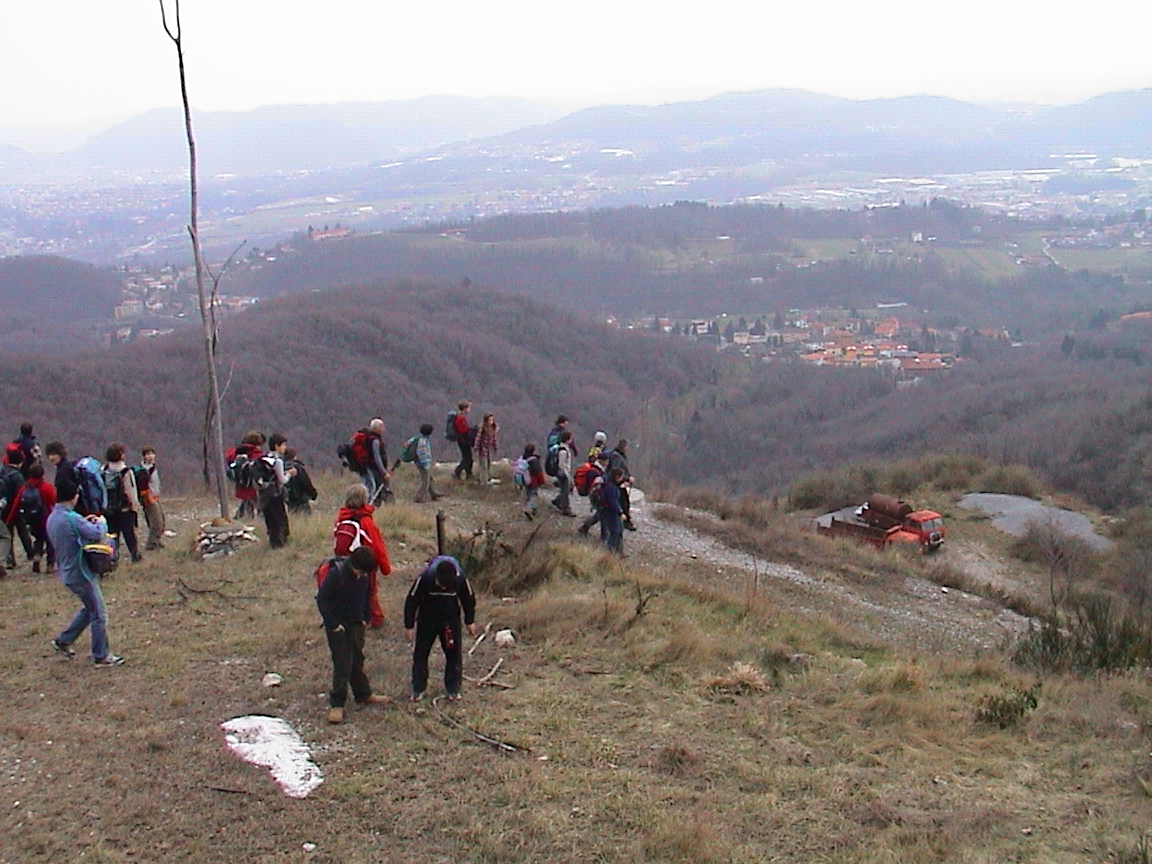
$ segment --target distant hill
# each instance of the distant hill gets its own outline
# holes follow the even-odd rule
[[[120,279],[112,269],[100,268],[55,256],[0,257],[0,308],[5,312],[0,318],[0,351],[53,353],[58,351],[73,352],[79,347],[98,344],[97,326],[108,322],[121,295]]]

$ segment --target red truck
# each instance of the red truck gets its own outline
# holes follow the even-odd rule
[[[886,495],[874,494],[863,505],[832,512],[817,518],[817,532],[832,536],[844,536],[882,548],[898,543],[919,543],[924,552],[936,551],[943,543],[945,530],[941,515],[932,510],[915,510],[907,503]]]

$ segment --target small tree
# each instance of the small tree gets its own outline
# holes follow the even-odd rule
[[[174,15],[170,26],[164,0],[159,0],[162,22],[165,32],[173,43],[177,52],[181,94],[190,162],[190,222],[188,228],[193,250],[199,307],[203,330],[208,379],[208,404],[205,432],[205,446],[206,460],[211,450],[215,455],[210,460],[222,518],[228,518],[229,512],[224,468],[222,456],[224,452],[219,382],[215,355],[216,331],[214,295],[210,301],[205,284],[205,268],[198,226],[198,202],[197,159],[187,87],[182,38],[179,0],[174,0]],[[209,442],[209,432],[214,440]]]

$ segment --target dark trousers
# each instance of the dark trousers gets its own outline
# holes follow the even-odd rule
[[[607,510],[602,510],[600,523],[601,535],[601,540],[608,549],[618,554],[622,553],[623,525],[621,515]]]
[[[140,557],[136,534],[137,515],[135,511],[127,510],[116,513],[106,514],[109,533],[117,535],[128,550],[132,559],[136,560]]]
[[[454,470],[454,476],[459,477],[463,474],[468,480],[472,479],[473,473],[473,453],[472,449],[465,440],[458,440],[457,442],[461,457],[460,462]]]
[[[631,522],[630,511],[630,499],[628,486],[624,485],[620,487],[620,502],[624,520]]]
[[[363,702],[373,693],[364,670],[364,651],[365,629],[363,624],[345,624],[342,631],[325,630],[334,668],[329,699],[330,707],[343,707],[346,703],[349,686],[356,702]]]
[[[561,474],[556,477],[558,493],[552,500],[553,505],[557,507],[561,512],[566,514],[571,512],[570,498],[572,486],[571,478],[565,474]]]
[[[429,672],[429,654],[434,643],[438,638],[445,655],[445,669],[444,678],[446,691],[450,694],[461,692],[462,670],[461,621],[459,617],[453,620],[425,620],[418,617],[415,635],[412,668],[412,694],[422,694],[427,687]],[[446,643],[445,630],[451,633],[451,649]]]
[[[282,496],[277,495],[269,498],[261,504],[269,543],[272,548],[280,548],[286,545],[289,534],[289,525],[285,501]]]
[[[34,560],[47,553],[47,566],[52,567],[55,562],[54,550],[47,536],[46,527],[42,521],[27,525],[27,529],[32,539],[32,549],[30,557]]]
[[[22,520],[18,519],[8,528],[14,538],[18,536],[27,558],[31,561],[34,556],[34,546],[31,534],[27,525]],[[15,545],[13,542],[10,547],[8,567],[16,567],[15,552]]]

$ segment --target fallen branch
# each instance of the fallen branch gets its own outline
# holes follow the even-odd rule
[[[493,622],[489,622],[482,633],[476,639],[474,643],[468,652],[468,656],[472,656],[478,647],[489,634],[493,626]]]
[[[532,531],[518,554],[521,556],[524,555],[533,542],[543,526],[543,522],[537,524],[533,531]]]
[[[489,682],[495,675],[504,663],[504,658],[499,658],[491,670],[484,676],[475,682],[478,685],[482,685]]]
[[[520,752],[531,752],[531,748],[525,746],[508,743],[482,733],[464,724],[442,711],[440,703],[444,700],[445,696],[437,696],[431,701],[441,720],[448,725],[471,735],[482,742],[498,750],[511,753]]]
[[[208,786],[209,790],[223,793],[243,795],[247,795],[251,794],[249,791],[241,789],[236,789],[214,786]]]
[[[227,595],[220,588],[233,584],[230,580],[223,580],[216,587],[208,588],[199,588],[188,585],[184,580],[178,579],[175,584],[176,590],[182,601],[187,601],[188,594],[197,595],[214,595],[225,601],[232,603],[239,600],[256,600],[258,597],[241,595]]]

